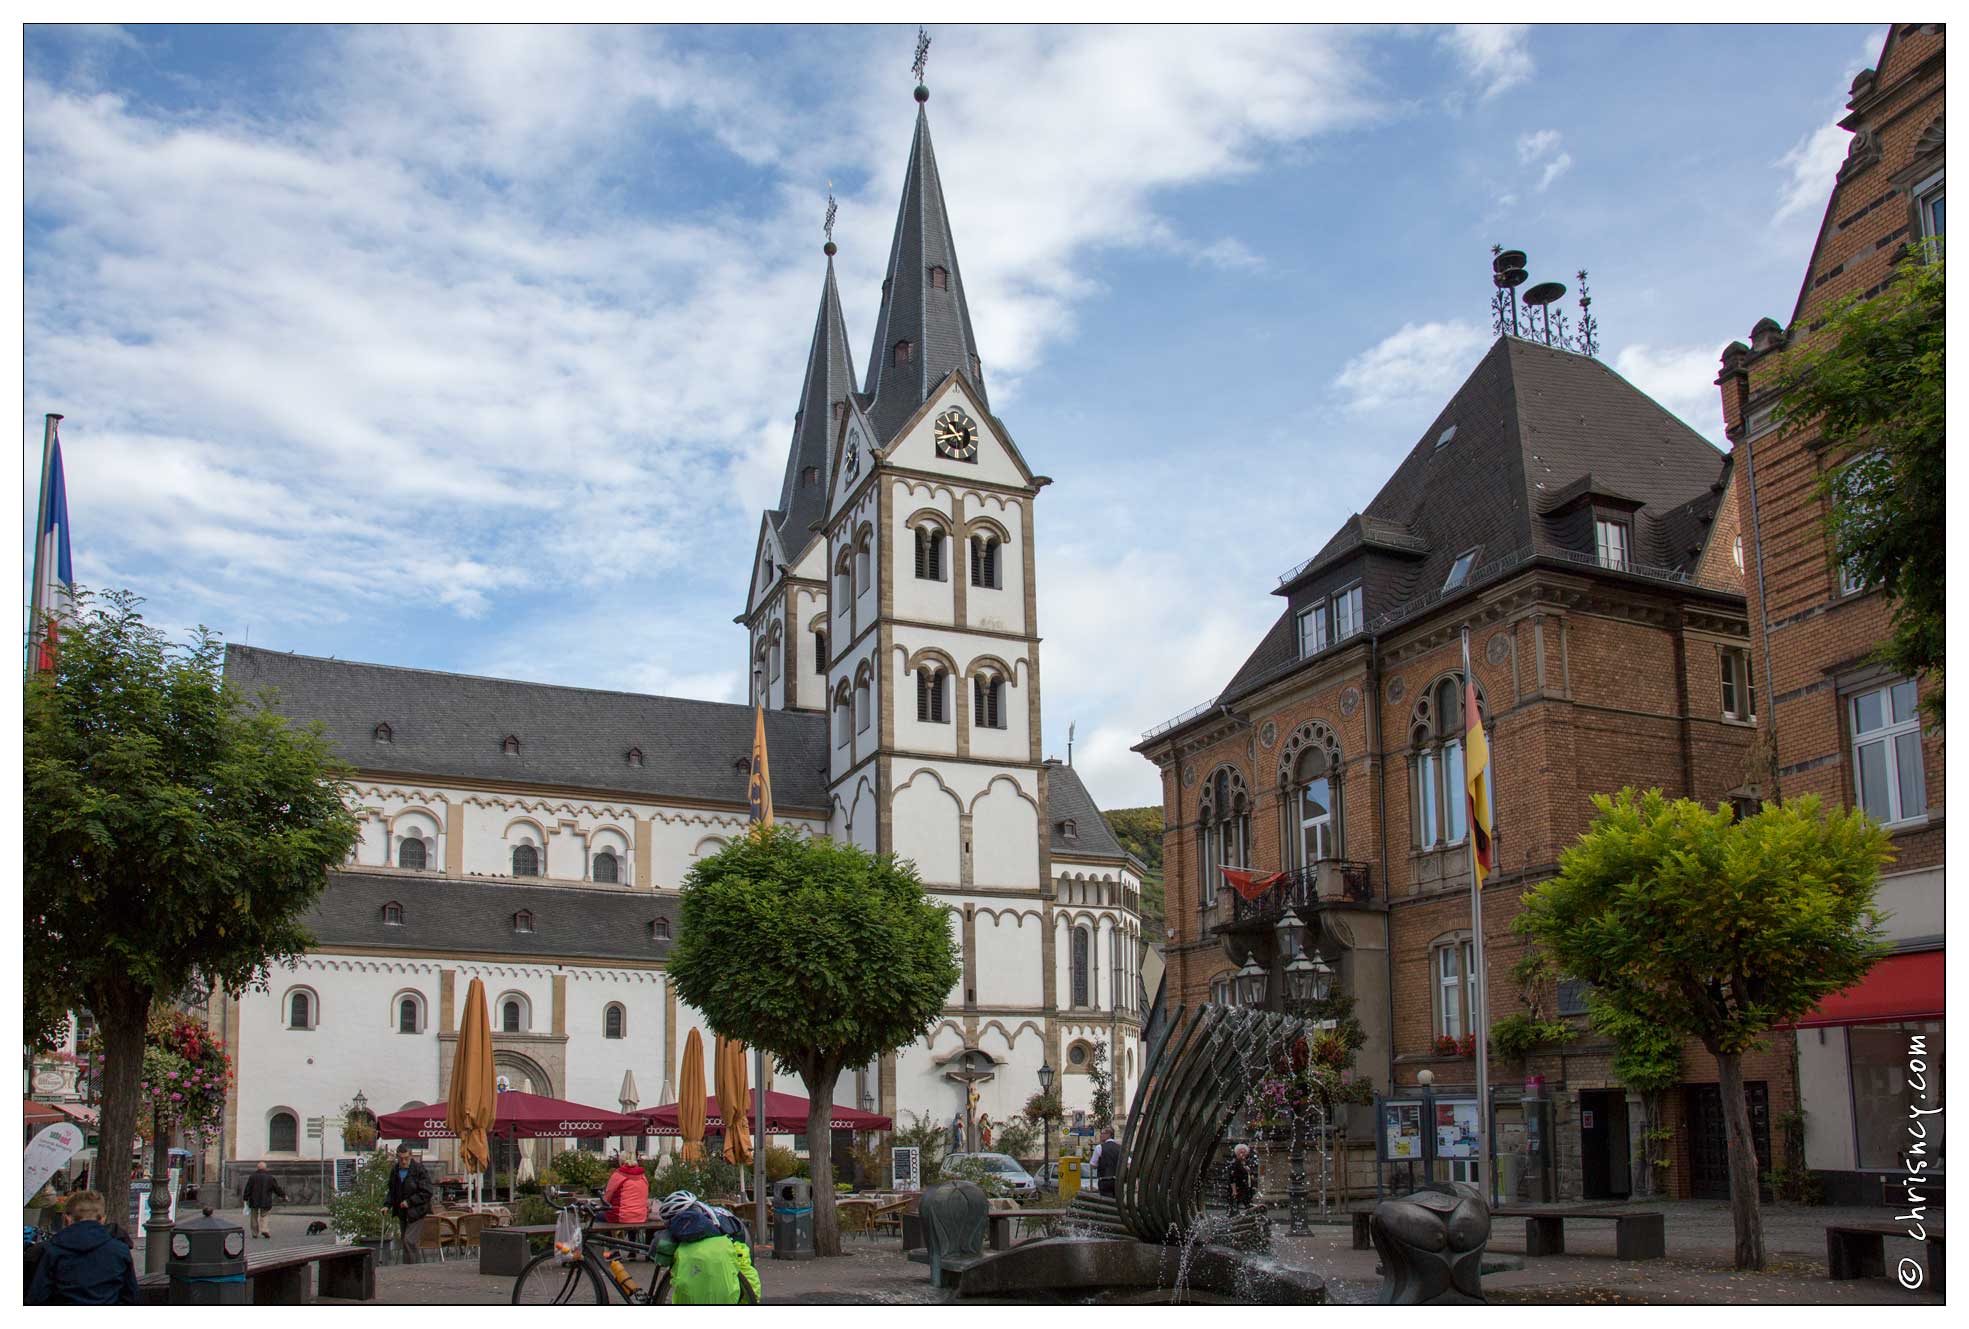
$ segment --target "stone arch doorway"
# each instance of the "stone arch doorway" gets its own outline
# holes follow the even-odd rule
[[[548,1073],[537,1061],[521,1053],[496,1048],[493,1055],[495,1091],[500,1092],[520,1092],[549,1097],[558,1096]],[[524,1150],[536,1175],[550,1163],[555,1142],[546,1140],[516,1141],[495,1138],[490,1142],[490,1161],[488,1183],[503,1175],[510,1175],[519,1164],[520,1152]]]

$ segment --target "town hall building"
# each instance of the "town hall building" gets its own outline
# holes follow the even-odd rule
[[[977,1082],[979,1119],[1015,1117],[1052,1065],[1068,1111],[1089,1107],[1096,1048],[1109,1057],[1121,1106],[1141,1071],[1140,865],[1120,847],[1073,769],[1043,756],[1034,505],[1046,485],[990,405],[920,86],[914,135],[865,376],[858,387],[828,239],[827,264],[778,505],[761,518],[744,612],[752,699],[764,707],[778,821],[912,861],[961,945],[962,973],[941,1017],[917,1043],[842,1075],[835,1101],[964,1127],[966,1083]],[[220,1146],[229,1170],[261,1160],[313,1161],[322,1146],[302,1132],[309,1116],[337,1116],[359,1091],[378,1113],[444,1100],[467,986],[485,981],[501,1085],[611,1108],[675,1101],[685,1038],[705,1022],[679,999],[664,973],[686,873],[746,829],[753,706],[566,687],[303,656],[236,644],[227,650],[227,682],[302,723],[318,722],[348,765],[363,838],[308,920],[315,947],[236,1000],[216,995],[208,1014],[236,1052],[238,1075]]]

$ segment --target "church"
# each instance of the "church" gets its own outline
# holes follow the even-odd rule
[[[1068,1113],[1090,1106],[1096,1049],[1105,1050],[1124,1108],[1142,1066],[1140,865],[1120,847],[1072,767],[1043,757],[1034,506],[1046,484],[991,409],[931,137],[926,89],[922,86],[866,373],[858,385],[829,241],[806,371],[798,390],[780,502],[759,523],[742,625],[753,701],[764,707],[778,821],[913,862],[961,945],[962,977],[920,1041],[842,1076],[834,1101],[963,1127],[976,1148],[979,1122],[1012,1119],[1053,1066]],[[753,706],[475,677],[230,646],[227,682],[300,723],[319,723],[348,765],[363,838],[307,921],[316,945],[237,1000],[215,995],[208,1016],[236,1052],[238,1073],[216,1160],[232,1175],[262,1159],[292,1168],[348,1151],[303,1133],[308,1117],[338,1117],[359,1093],[376,1113],[444,1101],[466,987],[485,980],[500,1085],[605,1107],[649,1108],[675,1100],[685,1038],[704,1021],[677,997],[664,972],[686,873],[746,829]],[[535,1163],[573,1142],[536,1141]],[[968,1083],[978,1090],[977,1117],[964,1116]]]

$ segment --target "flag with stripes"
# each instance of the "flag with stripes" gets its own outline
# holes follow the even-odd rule
[[[55,417],[49,417],[39,507],[40,515],[34,554],[34,577],[31,593],[30,635],[32,667],[38,671],[53,670],[61,623],[72,612],[74,586],[63,468]]]
[[[750,765],[750,777],[748,789],[749,820],[756,825],[770,827],[774,822],[765,726],[762,707],[755,705],[755,736]]]
[[[1466,722],[1465,761],[1468,818],[1475,862],[1476,884],[1480,889],[1494,869],[1491,814],[1487,790],[1488,748],[1475,685],[1466,672],[1465,718]]]

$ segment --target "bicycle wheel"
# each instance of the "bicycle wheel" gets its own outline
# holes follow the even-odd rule
[[[515,1280],[511,1302],[515,1305],[605,1305],[608,1301],[604,1286],[593,1264],[585,1258],[573,1263],[561,1263],[551,1249],[533,1259]]]

